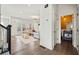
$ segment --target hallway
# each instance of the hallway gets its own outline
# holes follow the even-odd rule
[[[55,50],[49,50],[43,47],[40,47],[39,45],[39,41],[37,41],[30,43],[26,45],[20,42],[17,42],[16,44],[16,40],[12,40],[12,55],[78,55],[77,50],[70,44],[72,43],[67,43],[69,42],[65,41],[61,44],[57,44],[54,49]]]
[[[79,45],[79,39],[78,41],[79,36],[77,35],[79,35],[79,31],[78,26],[79,26],[79,21],[77,21],[75,20],[79,17],[77,17],[76,13],[78,13],[77,8],[78,10],[78,5],[74,4],[68,5],[70,4],[54,4],[56,5],[52,4],[33,4],[35,5],[31,4],[29,7],[28,4],[18,4],[20,5],[14,4],[11,5],[7,4],[2,4],[1,7],[1,24],[4,24],[6,27],[8,24],[12,25],[11,30],[11,35],[8,37],[13,36],[11,37],[16,36],[15,38],[12,38],[12,41],[10,45],[11,45],[12,55],[76,55],[78,54],[76,49],[78,45]],[[73,38],[71,39],[75,39],[73,41],[73,47],[72,44],[67,42],[68,41],[63,41],[65,42],[61,43],[60,39],[61,41],[62,32],[63,34],[65,30],[66,31],[65,34],[66,32],[72,34],[72,30],[73,32]],[[67,31],[66,29],[62,30],[61,31],[61,27],[62,27],[60,23],[61,19],[66,20],[66,16],[69,21],[71,18],[71,22],[70,25],[68,20],[65,24],[69,24],[67,28]],[[40,41],[38,40],[36,41],[31,38],[35,38],[35,37],[39,39],[40,39]],[[72,36],[70,35],[65,35],[70,37]],[[28,35],[34,37],[28,37]],[[44,47],[40,47],[40,45],[42,46]],[[1,34],[2,36],[4,35],[2,34]],[[77,23],[78,25],[76,25]],[[64,25],[63,27],[65,27]],[[4,36],[6,36],[5,34]],[[61,44],[59,44],[60,42]],[[74,48],[75,46],[76,48]],[[67,12],[64,12],[65,11]],[[27,43],[29,44],[26,44]],[[44,48],[45,47],[47,48]]]

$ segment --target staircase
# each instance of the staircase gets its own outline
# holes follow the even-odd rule
[[[0,54],[2,55],[6,55],[11,54],[11,25],[9,25],[6,27],[1,24],[0,25],[0,34],[1,38],[0,39]]]

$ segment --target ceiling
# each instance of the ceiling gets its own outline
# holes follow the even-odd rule
[[[14,17],[18,17],[28,19],[32,19],[33,15],[35,17],[39,17],[40,13],[40,10],[41,4],[2,4],[1,7],[1,15],[10,16]]]

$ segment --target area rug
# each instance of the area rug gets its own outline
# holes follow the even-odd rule
[[[30,38],[24,38],[21,36],[16,36],[16,39],[21,41],[22,43],[27,44],[28,44],[32,42],[39,40],[37,39],[36,39],[31,36],[28,37]]]

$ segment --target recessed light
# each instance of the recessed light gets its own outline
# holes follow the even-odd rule
[[[32,6],[30,5],[32,4],[27,4],[28,7]]]

